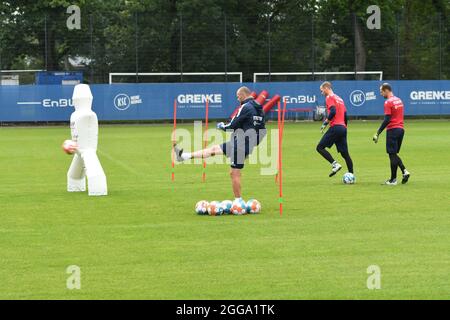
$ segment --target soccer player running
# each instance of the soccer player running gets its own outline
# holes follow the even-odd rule
[[[348,151],[347,136],[347,124],[348,120],[346,108],[343,100],[333,92],[331,82],[324,82],[320,87],[321,92],[326,98],[326,104],[328,116],[322,125],[321,130],[322,134],[329,123],[330,127],[322,138],[317,146],[316,150],[332,165],[332,170],[328,177],[333,177],[342,167],[332,156],[326,149],[336,145],[338,151],[344,159],[348,168],[348,172],[353,174],[353,163]]]
[[[186,152],[174,145],[174,151],[178,162],[196,158],[206,158],[218,155],[224,155],[231,159],[231,172],[230,172],[232,187],[236,200],[242,200],[241,187],[241,169],[243,169],[245,160],[253,150],[262,140],[266,134],[265,123],[265,115],[262,107],[251,95],[250,89],[246,87],[242,87],[237,90],[236,96],[241,105],[237,113],[228,124],[221,122],[217,124],[217,128],[224,131],[233,130],[230,141],[201,150],[190,153]]]
[[[386,127],[387,128],[386,143],[386,150],[389,155],[391,170],[391,178],[384,183],[386,185],[397,185],[397,172],[399,166],[403,174],[402,184],[406,184],[410,178],[410,174],[406,169],[401,159],[398,154],[400,151],[404,135],[404,106],[402,100],[397,97],[393,94],[391,84],[385,83],[380,86],[380,93],[386,100],[384,104],[384,108],[385,118],[377,132],[373,137],[373,141],[377,144],[380,135]]]

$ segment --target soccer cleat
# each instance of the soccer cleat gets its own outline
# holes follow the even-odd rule
[[[406,184],[408,181],[410,177],[410,174],[406,169],[403,175],[402,182],[402,184]]]
[[[176,156],[177,161],[179,162],[183,162],[185,160],[182,157],[183,149],[179,149],[176,144],[175,145],[174,143],[173,150]]]
[[[342,168],[342,166],[338,163],[336,162],[332,167],[332,171],[329,175],[329,177],[332,177],[337,174],[337,172],[341,170]]]
[[[383,185],[396,186],[397,184],[397,180],[395,179],[391,180],[388,180],[383,183]]]

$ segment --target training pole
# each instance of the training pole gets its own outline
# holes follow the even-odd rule
[[[283,210],[283,194],[282,190],[283,182],[282,177],[283,179],[282,160],[282,143],[285,120],[286,106],[286,102],[285,100],[283,106],[283,110],[281,113],[281,103],[278,104],[278,116],[279,138],[279,143],[278,148],[279,146],[278,155],[279,155],[278,160],[278,166],[279,198],[279,204],[280,216],[282,216]]]
[[[280,101],[281,97],[282,96],[276,95],[274,97],[269,100],[269,101],[264,104],[263,109],[263,110],[266,114],[271,111],[272,108]]]
[[[208,134],[209,110],[209,101],[210,100],[206,99],[205,114],[205,124],[204,143],[204,149],[208,148],[207,147]],[[204,156],[203,159],[203,164],[202,181],[205,182],[206,180],[206,160]]]
[[[281,161],[281,133],[281,105],[282,104],[278,103],[278,156],[277,175],[277,179],[279,183],[279,205],[280,217],[282,214],[282,184]]]
[[[278,122],[279,134],[281,134],[281,140],[283,136],[283,135],[285,120],[286,107],[287,105],[286,101],[284,101],[283,106],[283,108],[281,116],[280,115],[281,104],[279,100],[278,100],[277,104],[278,108]],[[277,172],[275,176],[275,183],[278,184],[279,168],[279,163],[277,167]]]
[[[177,116],[177,104],[176,99],[174,99],[173,114],[173,122],[172,141],[172,153],[171,151],[172,157],[172,169],[171,178],[173,182],[175,178],[174,174],[175,164],[175,157],[173,149],[173,147],[176,143],[176,136]]]
[[[282,159],[282,155],[283,139],[284,135],[285,117],[287,104],[286,100],[284,100],[283,105],[282,117],[281,126],[281,133],[280,152],[280,183],[279,181],[280,187],[280,215],[282,215],[283,207],[283,194],[282,190],[283,184],[283,176]]]
[[[278,100],[277,107],[277,117],[278,135],[278,141],[280,141],[281,122],[281,113],[280,115],[281,109],[281,105],[279,101]],[[277,171],[275,177],[275,183],[278,184],[279,172],[279,144],[278,147],[278,152],[277,167]]]
[[[286,99],[283,103],[282,120],[282,128],[281,135],[283,139],[284,129],[285,121],[285,117],[287,105]]]

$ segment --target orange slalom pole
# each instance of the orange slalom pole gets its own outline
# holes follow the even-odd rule
[[[278,120],[279,134],[281,137],[281,143],[284,131],[285,118],[287,103],[285,99],[283,103],[283,108],[282,113],[281,110],[281,104],[279,100],[278,103],[278,115],[279,119]],[[279,165],[278,163],[277,169],[277,173],[275,177],[275,183],[278,183],[279,173]]]
[[[278,129],[279,133],[278,131],[279,140],[280,140],[281,122],[281,113],[280,115],[281,109],[281,104],[279,100],[277,103],[277,114],[278,118],[277,119]],[[278,156],[277,165],[277,171],[275,177],[275,183],[278,184],[279,170],[279,158]]]
[[[280,216],[282,216],[283,210],[283,194],[282,190],[283,182],[282,177],[283,179],[282,158],[282,146],[284,130],[285,120],[286,108],[287,104],[285,100],[284,102],[281,124],[281,129],[279,147],[279,194]]]
[[[173,114],[173,122],[172,141],[172,149],[175,144],[176,142],[176,135],[177,117],[177,103],[176,99],[174,99]],[[174,154],[173,149],[171,153],[172,157],[172,169],[171,178],[173,182],[175,178],[174,174],[175,164]]]
[[[270,99],[267,103],[264,104],[263,109],[265,113],[267,113],[280,101],[281,97],[282,96],[276,95],[274,97]]]
[[[278,168],[277,177],[279,180],[279,203],[280,217],[282,214],[282,208],[283,210],[282,203],[282,169],[281,164],[282,166],[281,159],[282,153],[281,146],[281,132],[282,128],[281,119],[281,103],[278,103]]]
[[[255,98],[255,101],[259,103],[262,106],[264,106],[266,102],[266,100],[269,96],[269,92],[265,90],[262,90],[259,95]]]
[[[204,149],[206,149],[207,145],[208,135],[207,137],[208,132],[209,114],[209,101],[210,100],[206,99],[205,114],[205,125],[204,144]],[[204,157],[203,158],[203,164],[202,181],[205,182],[206,180],[206,161]]]
[[[281,135],[283,139],[284,130],[285,118],[285,117],[287,105],[287,103],[285,99],[283,103],[282,118],[282,128]]]

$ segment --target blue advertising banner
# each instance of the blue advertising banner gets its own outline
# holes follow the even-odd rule
[[[177,115],[178,119],[203,119],[205,114],[205,101],[209,101],[209,118],[214,119],[227,119],[237,106],[236,91],[242,84],[255,91],[268,90],[271,96],[277,94],[282,96],[290,110],[305,110],[324,105],[324,98],[320,94],[320,82],[273,82],[271,83],[203,83],[169,84],[132,84],[92,85],[91,89],[94,97],[93,108],[100,120],[157,120],[172,119],[174,100],[178,104]],[[0,122],[11,122],[68,121],[73,110],[72,96],[73,86],[45,85],[26,85],[24,86],[0,86]],[[450,81],[391,81],[394,93],[402,99],[405,105],[405,114],[410,115],[450,115]],[[380,81],[333,81],[335,93],[344,99],[350,116],[365,116],[382,115],[384,99],[379,95]]]
[[[36,85],[65,85],[70,84],[75,85],[83,82],[83,72],[53,72],[41,71],[36,73]]]

